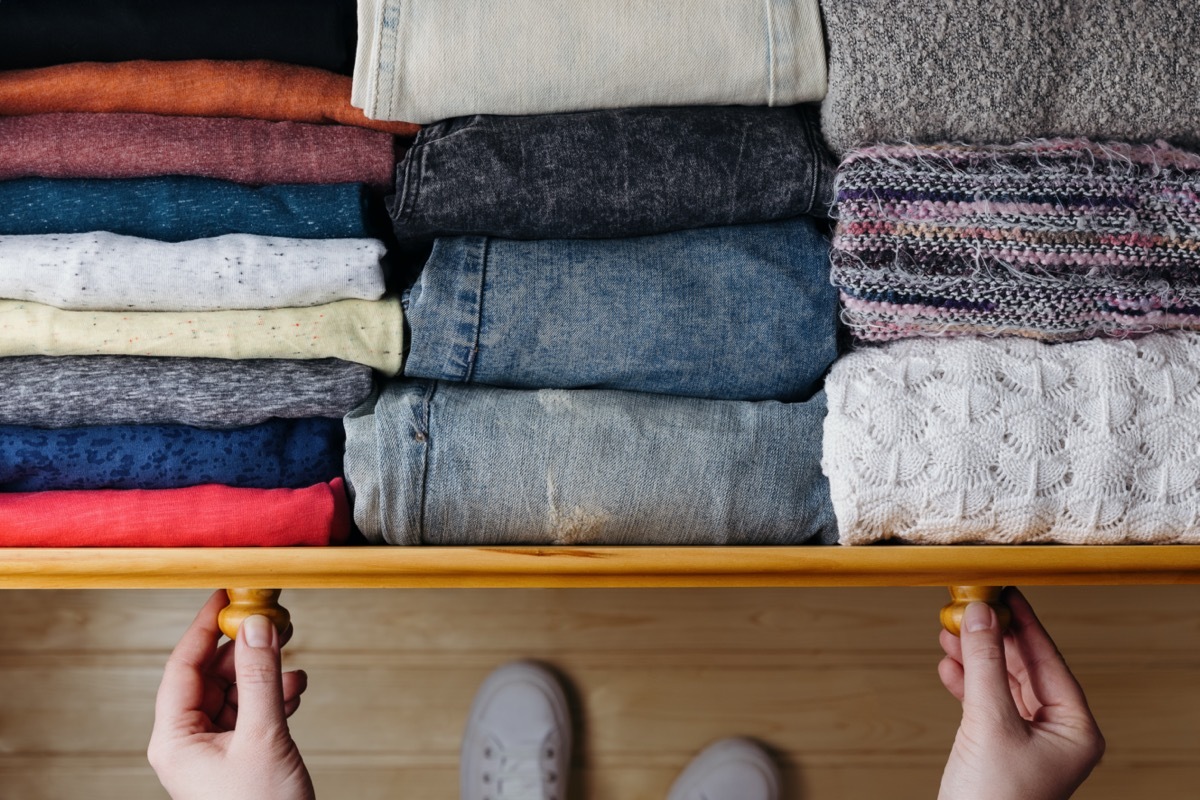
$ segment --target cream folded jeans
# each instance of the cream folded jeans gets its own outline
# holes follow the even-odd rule
[[[373,119],[427,123],[470,114],[536,114],[625,107],[696,105],[789,105],[823,99],[826,91],[826,55],[817,0],[523,0],[499,3],[474,0],[359,0],[359,42],[351,101]]]

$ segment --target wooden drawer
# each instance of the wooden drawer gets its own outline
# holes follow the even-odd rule
[[[1125,546],[894,546],[861,547],[508,547],[504,548],[382,547],[188,549],[0,549],[0,588],[181,588],[237,586],[288,588],[618,587],[913,586],[1041,584],[1064,585],[1200,584],[1200,545]]]

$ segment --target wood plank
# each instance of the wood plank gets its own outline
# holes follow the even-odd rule
[[[18,758],[0,756],[0,793],[15,800],[165,800],[166,796],[144,759],[133,756]],[[885,791],[889,800],[928,800],[936,794],[942,764],[901,765],[893,764],[816,765],[783,756],[785,800],[838,800],[882,796]],[[456,765],[430,767],[369,765],[317,757],[308,759],[319,799],[384,800],[457,797],[458,777]],[[1150,796],[1159,800],[1191,800],[1200,775],[1199,765],[1163,764],[1118,764],[1105,762],[1077,794],[1075,800],[1125,800]],[[603,764],[578,769],[572,774],[572,798],[591,800],[662,800],[681,767],[633,767],[616,764]]]
[[[1200,546],[1050,546],[715,547],[505,548],[380,547],[197,549],[10,549],[0,552],[0,588],[190,588],[220,585],[272,588],[631,587],[778,586],[903,586],[1041,584],[1110,585],[1200,583]]]
[[[563,652],[585,653],[612,666],[655,657],[664,663],[703,654],[722,663],[784,664],[799,657],[829,666],[870,658],[923,667],[937,654],[937,610],[947,597],[945,590],[928,588],[806,589],[471,590],[296,590],[285,592],[282,600],[292,613],[297,633],[288,650],[295,661],[334,652],[428,664],[450,657],[478,665],[531,654],[550,659]],[[1033,587],[1026,591],[1072,664],[1094,663],[1187,665],[1200,663],[1200,588],[1191,586],[1146,587]],[[15,591],[0,593],[0,637],[7,653],[34,652],[49,653],[168,652],[208,595],[206,590]]]
[[[937,682],[933,658],[923,671],[865,664],[834,669],[810,668],[800,660],[786,668],[723,667],[646,665],[615,668],[593,665],[588,653],[564,655],[553,663],[569,678],[586,759],[597,752],[626,763],[660,766],[673,763],[710,740],[729,735],[752,735],[811,760],[883,753],[906,756],[944,753],[952,741],[960,710]],[[350,656],[306,664],[311,688],[292,728],[305,753],[407,754],[414,758],[454,757],[473,693],[492,665],[461,667],[450,662],[424,667],[397,666],[380,661],[365,666]],[[142,752],[151,726],[153,696],[161,674],[161,664],[147,656],[131,656],[125,664],[90,656],[48,658],[24,663],[0,662],[0,682],[8,689],[0,718],[0,752],[17,754]],[[1077,670],[1114,752],[1123,756],[1191,763],[1200,747],[1200,695],[1194,691],[1195,669],[1094,667]]]
[[[944,589],[710,589],[702,590],[481,590],[297,591],[284,594],[300,625],[288,662],[309,669],[313,685],[294,727],[324,798],[454,797],[461,724],[477,683],[497,662],[532,654],[557,665],[572,679],[575,707],[581,710],[574,798],[592,800],[661,798],[680,767],[709,739],[736,733],[751,733],[773,744],[789,765],[790,784],[804,800],[855,797],[932,797],[959,712],[937,683],[936,608],[945,600]],[[25,592],[0,593],[0,629],[7,641],[0,662],[0,797],[26,800],[79,798],[165,799],[143,759],[153,699],[166,653],[208,593],[204,591]],[[1200,625],[1194,612],[1196,587],[1035,587],[1028,592],[1080,675],[1110,743],[1106,764],[1078,798],[1195,797],[1200,700],[1192,689],[1200,660]]]

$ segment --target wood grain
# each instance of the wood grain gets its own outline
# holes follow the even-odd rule
[[[1038,584],[1079,584],[1102,585],[1200,583],[1200,545],[1154,546],[1039,546],[726,547],[492,548],[400,547],[141,549],[7,549],[0,552],[0,588],[191,588],[219,585],[270,588],[426,588],[607,587],[922,586]]]
[[[947,594],[939,589],[309,590],[284,593],[297,625],[287,664],[308,670],[311,687],[292,726],[324,798],[455,798],[459,736],[475,687],[493,666],[515,657],[539,657],[565,675],[577,721],[573,800],[661,799],[680,768],[709,740],[734,733],[754,735],[771,744],[786,769],[790,800],[886,796],[902,800],[933,797],[959,713],[936,679],[938,611]],[[154,695],[166,655],[209,591],[11,591],[0,608],[0,682],[0,797],[26,800],[166,798],[143,760]],[[1200,667],[1200,587],[1040,587],[1027,592],[1078,673],[1110,743],[1105,765],[1078,797],[1087,800],[1194,797],[1200,774],[1200,694],[1193,690]]]

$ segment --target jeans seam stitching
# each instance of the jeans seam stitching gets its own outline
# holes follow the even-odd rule
[[[478,275],[477,300],[475,304],[474,335],[468,354],[466,368],[463,381],[468,384],[471,380],[479,351],[483,320],[484,289],[485,289],[488,252],[490,237],[482,237],[482,243],[480,247],[478,259]]]
[[[396,221],[410,222],[413,217],[423,183],[426,169],[426,154],[428,149],[422,141],[419,133],[408,153],[409,160],[416,156],[415,164],[411,159],[405,173],[400,206],[402,217]]]
[[[767,106],[775,106],[776,84],[776,51],[775,42],[777,21],[775,15],[773,0],[763,0],[766,6],[767,28],[768,81],[767,90]]]
[[[429,462],[429,455],[432,444],[431,440],[432,436],[430,423],[432,399],[438,385],[437,381],[431,381],[422,398],[421,405],[421,423],[423,428],[422,457],[420,502],[418,520],[417,544],[425,544],[428,490],[429,482],[428,476]]]
[[[822,151],[823,146],[818,142],[812,116],[806,113],[804,117],[806,136],[808,141],[813,168],[810,186],[810,199],[808,203],[808,213],[813,213],[817,202],[819,185],[821,181],[822,168],[825,162]]]

